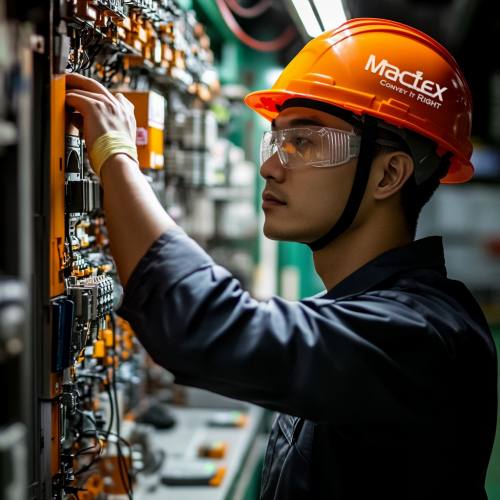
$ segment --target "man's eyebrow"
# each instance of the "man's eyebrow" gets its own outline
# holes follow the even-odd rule
[[[310,117],[308,118],[300,118],[294,119],[289,122],[289,126],[292,127],[297,127],[310,125],[315,126],[324,126],[324,124],[319,118],[315,117]]]
[[[288,123],[286,128],[295,128],[303,126],[325,126],[323,122],[317,117],[313,116],[314,117],[302,118],[297,118],[292,120]],[[276,128],[276,122],[274,119],[271,124],[273,130],[277,129]]]

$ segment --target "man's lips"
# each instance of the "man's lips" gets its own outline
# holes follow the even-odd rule
[[[273,207],[286,205],[286,203],[282,201],[272,193],[264,191],[262,195],[263,200],[262,207],[264,209]]]

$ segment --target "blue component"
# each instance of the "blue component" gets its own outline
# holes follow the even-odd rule
[[[57,371],[62,369],[62,354],[63,350],[62,337],[61,315],[62,305],[62,301],[52,302],[52,334],[53,349],[52,353],[53,357],[52,361],[53,371]]]
[[[74,302],[66,299],[63,299],[53,302],[52,307],[53,317],[52,315],[53,335],[53,370],[57,371],[71,366],[72,362],[70,354],[71,352],[72,336],[74,313]]]

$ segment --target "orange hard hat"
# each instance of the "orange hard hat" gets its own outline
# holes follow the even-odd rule
[[[447,175],[440,181],[446,183],[458,183],[467,181],[473,176],[474,170],[470,160],[473,148],[470,141],[472,106],[472,100],[469,88],[456,62],[448,51],[433,39],[418,30],[393,21],[366,18],[350,20],[334,30],[326,32],[309,42],[290,63],[270,90],[255,92],[248,95],[245,100],[249,106],[268,120],[273,120],[278,116],[280,107],[287,100],[293,98],[305,98],[324,102],[353,112],[358,115],[368,114],[400,129],[409,129],[437,143],[436,154],[441,157],[448,152],[452,159]]]

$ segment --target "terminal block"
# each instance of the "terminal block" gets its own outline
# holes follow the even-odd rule
[[[83,161],[84,155],[84,143],[76,136],[70,135],[66,135],[66,162],[65,177],[66,183],[65,206],[67,226],[66,231],[70,252],[88,246],[88,239],[85,235],[85,231],[81,231],[82,227],[81,222],[83,220],[89,225],[91,224],[87,219],[89,215],[102,212],[102,201],[103,195],[101,186],[97,178],[92,178],[84,177]],[[78,226],[80,224],[80,233]],[[76,260],[73,256],[73,261]]]
[[[113,307],[113,282],[112,278],[103,274],[96,275],[97,270],[89,269],[90,273],[85,278],[85,272],[79,271],[77,274],[83,273],[84,277],[72,276],[67,279],[67,294],[75,304],[74,314],[75,318],[73,329],[73,342],[72,351],[73,359],[77,360],[86,343],[93,343],[97,338],[99,329],[106,329],[106,319],[107,315],[111,314]]]

